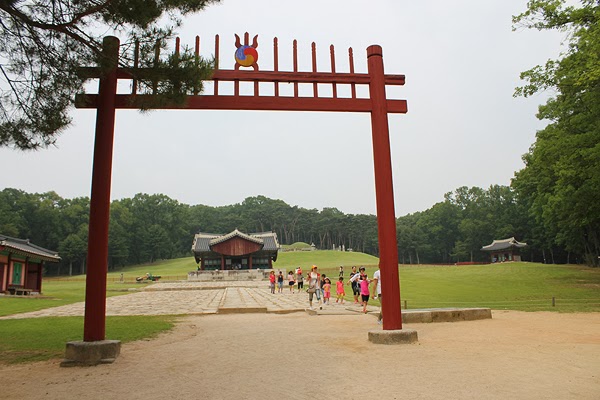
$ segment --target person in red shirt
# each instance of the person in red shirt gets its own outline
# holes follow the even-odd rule
[[[274,271],[271,271],[269,276],[269,280],[270,284],[269,283],[271,293],[274,294],[275,292],[275,279],[276,279]]]

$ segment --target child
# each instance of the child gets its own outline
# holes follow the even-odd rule
[[[360,285],[360,290],[363,306],[363,313],[367,313],[367,307],[369,299],[370,292],[369,291],[369,280],[368,280],[366,275],[361,274],[359,283]]]
[[[282,293],[283,291],[283,283],[284,279],[281,269],[278,276],[277,275],[277,279],[278,293]]]
[[[293,295],[294,291],[294,287],[295,283],[294,275],[293,271],[290,270],[288,274],[288,283],[290,291]]]
[[[330,304],[331,290],[331,283],[329,278],[326,278],[323,286],[324,296],[324,303],[326,304]]]
[[[336,303],[338,303],[341,299],[341,304],[344,304],[345,291],[344,290],[343,278],[341,275],[337,283],[337,287],[336,292],[337,296]]]
[[[270,291],[273,295],[275,292],[275,283],[276,277],[274,271],[272,271],[274,270],[270,271],[269,280],[270,284],[269,282]]]
[[[303,291],[303,286],[304,278],[302,273],[298,273],[300,274],[297,274],[297,285],[298,293],[301,293],[302,289]]]

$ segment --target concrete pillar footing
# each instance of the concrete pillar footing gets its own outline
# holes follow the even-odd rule
[[[376,344],[408,344],[418,342],[418,336],[416,330],[408,329],[401,329],[399,330],[386,330],[368,331],[368,337],[369,341]]]
[[[101,341],[91,341],[93,342],[79,341],[67,342],[66,347],[65,358],[60,365],[61,367],[84,366],[92,366],[100,364],[113,363],[120,353],[121,341],[117,340],[103,340]]]

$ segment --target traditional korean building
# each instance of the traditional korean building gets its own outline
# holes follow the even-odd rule
[[[12,294],[28,294],[34,292],[41,293],[43,268],[46,262],[59,262],[60,258],[56,252],[43,248],[32,243],[27,239],[21,239],[5,236],[0,234],[0,292],[6,292]]]
[[[192,246],[192,251],[200,270],[218,270],[255,269],[271,269],[273,262],[277,260],[279,246],[276,233],[272,232],[246,234],[236,230],[224,235],[219,234],[201,233],[196,234]]]
[[[513,261],[521,261],[520,249],[526,247],[528,243],[523,243],[519,242],[513,237],[507,239],[499,240],[495,240],[489,245],[482,247],[481,250],[485,251],[490,253],[491,261],[492,263],[496,262]]]

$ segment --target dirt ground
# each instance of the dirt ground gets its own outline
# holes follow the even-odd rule
[[[419,344],[401,345],[376,345],[368,341],[367,331],[381,329],[372,315],[330,315],[310,316],[304,313],[282,315],[268,314],[251,314],[192,316],[182,318],[174,330],[153,340],[124,344],[120,355],[114,364],[80,368],[60,368],[58,361],[12,366],[0,366],[0,398],[43,399],[181,399],[304,399],[308,398],[357,399],[600,399],[600,313],[585,314],[529,313],[510,311],[495,311],[491,320],[447,323],[413,324],[403,327],[418,330]]]

